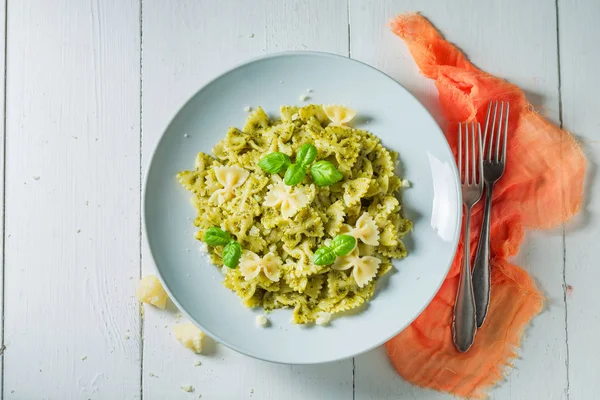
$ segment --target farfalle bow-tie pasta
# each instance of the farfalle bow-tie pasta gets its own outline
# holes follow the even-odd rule
[[[197,215],[194,223],[199,229],[195,238],[205,241],[205,231],[212,227],[218,227],[225,237],[221,244],[236,240],[241,245],[242,253],[237,266],[225,269],[224,286],[235,292],[247,307],[262,307],[267,311],[279,308],[293,308],[293,323],[315,323],[320,316],[334,314],[360,306],[372,297],[377,280],[392,268],[391,260],[404,258],[407,254],[402,238],[412,227],[412,223],[401,215],[400,196],[402,180],[394,173],[398,154],[386,149],[374,134],[347,126],[357,113],[345,107],[310,105],[304,107],[282,106],[279,120],[270,120],[261,107],[253,111],[242,129],[230,128],[225,138],[214,147],[212,154],[198,153],[194,170],[179,172],[178,178],[181,184],[192,193]],[[349,235],[355,238],[345,254],[328,265],[317,265],[314,261],[315,253],[320,247],[329,245],[336,235]],[[227,251],[223,246],[211,245],[208,249],[212,262],[221,268]],[[295,159],[301,146],[307,144],[317,149],[316,158],[306,163]],[[267,172],[258,165],[264,155],[278,153],[274,159],[276,171]],[[294,186],[287,185],[283,178],[286,168],[302,173]],[[344,178],[326,182],[328,168]],[[310,163],[321,169],[311,176]]]

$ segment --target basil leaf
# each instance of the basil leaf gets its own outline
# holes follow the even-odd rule
[[[204,242],[212,246],[224,246],[228,244],[231,240],[230,235],[217,226],[212,227],[208,228],[204,235]]]
[[[291,162],[289,156],[283,153],[279,152],[274,152],[265,156],[260,160],[258,164],[265,172],[274,174],[281,172],[287,168]]]
[[[323,160],[321,160],[312,165],[310,171],[314,181],[317,186],[328,186],[333,184],[341,180],[343,176],[331,162]]]
[[[313,259],[314,264],[319,265],[328,265],[333,263],[336,259],[336,255],[331,248],[324,246],[318,249],[315,253]]]
[[[356,239],[352,236],[343,234],[345,235],[339,235],[334,238],[331,243],[330,247],[334,253],[338,256],[343,256],[349,253],[355,248],[356,244]]]
[[[291,164],[288,168],[284,176],[284,183],[289,186],[293,186],[299,184],[304,178],[306,174],[304,167],[298,164]]]
[[[316,159],[317,153],[317,148],[313,145],[308,143],[301,146],[298,151],[296,157],[296,163],[303,167],[306,167],[312,163]]]
[[[231,241],[223,248],[223,263],[228,267],[234,269],[236,268],[239,262],[240,258],[242,254],[242,248],[240,244],[236,241]]]

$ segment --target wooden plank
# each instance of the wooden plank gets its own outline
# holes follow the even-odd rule
[[[378,1],[363,0],[350,2],[351,53],[353,57],[373,65],[387,73],[404,85],[424,103],[440,123],[444,123],[437,101],[437,92],[432,82],[419,74],[412,58],[401,40],[389,32],[385,22],[401,12],[420,11],[434,23],[448,39],[457,44],[479,67],[519,85],[525,90],[531,102],[554,121],[559,121],[558,82],[555,5],[553,0],[485,2],[474,0],[463,0],[456,2],[426,2],[415,0],[392,0]],[[567,384],[565,362],[566,354],[565,312],[562,284],[563,258],[563,244],[561,231],[554,232],[528,232],[517,262],[531,273],[548,298],[547,307],[528,329],[513,372],[505,383],[492,392],[492,398],[534,398],[557,399],[564,397]],[[390,372],[390,365],[383,351],[377,350],[356,359],[356,399],[373,399],[409,396],[416,398],[441,399],[449,396],[414,388]]]
[[[0,198],[0,236],[2,243],[0,250],[0,308],[2,311],[2,318],[0,318],[0,332],[4,332],[3,328],[4,320],[4,249],[5,245],[4,228],[5,215],[4,210],[4,192],[5,182],[4,175],[5,165],[4,161],[5,137],[5,124],[0,121],[0,191],[2,195]],[[6,2],[0,5],[0,31],[4,35],[0,39],[0,112],[4,122],[5,112],[5,82],[6,62],[5,58],[6,16]],[[3,354],[4,338],[4,334],[2,334],[0,341],[0,398],[2,395],[4,358]]]
[[[181,105],[208,80],[239,63],[268,52],[308,49],[348,54],[347,7],[345,0],[323,2],[316,0],[304,0],[292,2],[279,2],[260,0],[244,3],[229,0],[216,2],[212,0],[167,2],[160,0],[144,0],[143,5],[143,72],[143,113],[142,117],[143,145],[143,165],[147,165],[153,147],[169,121]],[[163,312],[145,306],[143,374],[144,399],[189,398],[189,394],[179,389],[183,385],[192,385],[203,398],[234,399],[250,397],[276,399],[349,399],[352,395],[352,360],[321,366],[282,366],[254,360],[218,345],[205,356],[197,356],[177,343],[172,335],[172,326],[175,319],[173,310]],[[154,273],[154,267],[144,239],[143,262],[143,274]],[[194,365],[197,360],[202,362],[201,366]]]
[[[598,239],[600,235],[600,182],[597,169],[600,158],[600,119],[596,94],[600,89],[600,79],[596,68],[600,61],[597,40],[600,34],[597,18],[600,14],[600,3],[593,1],[560,1],[558,3],[559,16],[560,66],[563,127],[574,133],[581,142],[589,161],[583,210],[576,220],[566,226],[566,283],[567,287],[566,294],[568,317],[567,321],[569,344],[569,393],[571,399],[595,398],[600,390],[600,383],[597,378],[600,367],[600,344],[593,332],[600,330],[600,311],[598,307],[596,284],[600,279]]]
[[[113,0],[82,2],[67,1],[24,0],[9,2],[7,86],[6,232],[4,394],[6,399],[140,399],[140,369],[139,306],[134,296],[140,261],[139,190],[140,184],[139,101],[140,53],[139,2],[135,0]]]

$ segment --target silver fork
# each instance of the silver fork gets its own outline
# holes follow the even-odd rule
[[[463,234],[464,238],[464,255],[460,275],[456,298],[452,328],[454,344],[460,352],[466,352],[473,343],[476,331],[476,312],[472,281],[470,259],[470,221],[472,207],[480,200],[483,190],[482,155],[482,143],[480,126],[477,122],[477,136],[475,132],[475,124],[473,121],[469,132],[469,123],[465,123],[465,159],[463,172],[463,124],[459,124],[458,165],[461,178],[463,205],[465,213]],[[476,145],[475,135],[478,139]]]
[[[483,141],[484,149],[483,173],[486,191],[486,195],[484,213],[479,240],[474,263],[473,278],[474,293],[476,306],[477,324],[478,329],[483,325],[488,311],[490,295],[490,266],[489,262],[490,256],[490,222],[492,195],[494,184],[503,176],[506,160],[506,147],[509,112],[509,102],[500,101],[500,111],[498,117],[498,109],[499,101],[489,103],[488,107]],[[488,142],[488,127],[493,104],[494,109],[491,129]],[[496,131],[496,138],[493,137]]]

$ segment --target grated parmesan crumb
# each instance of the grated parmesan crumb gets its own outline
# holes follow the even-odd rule
[[[87,355],[85,355],[81,357],[82,362],[83,361],[87,360],[88,356],[87,358]]]
[[[194,364],[194,366],[200,366],[201,364],[201,362],[200,361],[196,361]]]
[[[269,321],[264,315],[257,315],[255,319],[256,325],[260,327],[265,327],[268,325]]]
[[[308,88],[307,91],[308,93],[312,93],[313,91],[313,89],[312,88]]]
[[[254,38],[255,35],[252,33],[249,35],[249,38]]]
[[[131,339],[130,338],[130,336],[128,335],[124,335],[124,339],[127,340]]]
[[[252,109],[251,107],[247,105],[247,106],[244,107],[244,111],[246,112],[250,112]]]
[[[227,275],[227,274],[230,269],[228,267],[224,266],[221,268],[221,272],[225,275]]]
[[[189,137],[189,134],[186,133],[185,135],[184,133],[184,137],[187,138]]]
[[[291,117],[292,121],[295,121],[299,119],[299,115],[298,113],[294,113]]]
[[[316,320],[316,324],[321,326],[328,325],[331,320],[331,313],[325,312],[319,312]]]
[[[252,227],[249,231],[249,235],[255,237],[261,236],[260,235],[260,231],[256,226],[252,226]]]
[[[34,176],[33,179],[37,181],[38,180],[40,180],[40,177],[38,176]]]
[[[194,391],[194,387],[190,385],[183,385],[185,386],[181,386],[181,389],[186,392],[190,393]]]
[[[307,100],[309,97],[303,94],[303,96],[302,94],[299,98],[299,100],[303,102]]]
[[[401,184],[403,188],[409,188],[411,185],[410,181],[408,179],[404,178],[403,180],[402,178]]]

